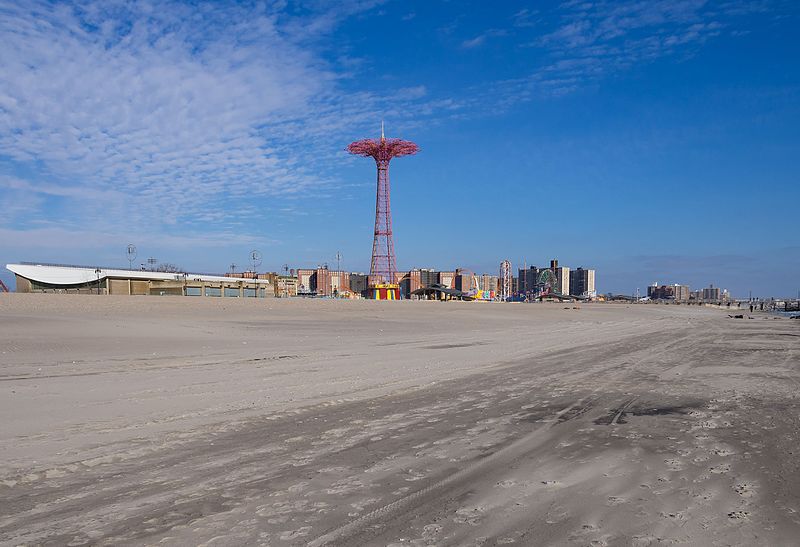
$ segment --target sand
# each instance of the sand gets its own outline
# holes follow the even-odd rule
[[[444,303],[37,295],[0,295],[0,544],[334,545],[794,545],[800,535],[800,398],[800,322],[758,313],[734,320],[723,310],[672,305]]]

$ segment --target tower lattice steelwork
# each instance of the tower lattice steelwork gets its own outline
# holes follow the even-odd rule
[[[386,139],[382,123],[380,139],[365,139],[351,143],[347,149],[351,154],[374,158],[376,163],[377,173],[376,214],[369,282],[371,287],[389,286],[388,291],[375,292],[373,297],[393,299],[400,296],[396,286],[395,274],[397,270],[393,239],[390,199],[389,164],[394,157],[416,154],[419,149],[416,143],[399,139]]]

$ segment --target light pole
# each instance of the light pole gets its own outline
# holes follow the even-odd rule
[[[100,290],[99,281],[101,270],[98,266],[95,270],[95,271],[97,278],[97,285],[96,287],[98,296],[100,294]]]
[[[253,275],[254,291],[254,295],[257,299],[259,295],[258,277],[257,269],[262,263],[262,255],[260,251],[256,250],[252,250],[250,254],[250,260],[252,267]]]
[[[132,270],[132,264],[135,259],[136,259],[137,255],[137,250],[135,245],[131,244],[130,243],[127,247],[126,252],[128,257],[129,263],[129,269]]]
[[[336,292],[338,297],[339,290],[338,292],[338,290],[342,283],[341,282],[341,273],[340,266],[341,254],[338,250],[336,254],[337,266],[337,285]]]

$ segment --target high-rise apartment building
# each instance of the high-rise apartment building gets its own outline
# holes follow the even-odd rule
[[[660,286],[656,283],[654,283],[648,287],[647,296],[652,299],[655,300],[671,299],[674,298],[674,290],[672,286],[666,285],[662,285]]]
[[[684,285],[674,284],[673,287],[673,293],[675,301],[689,301],[691,293],[690,289],[688,285]]]
[[[467,293],[475,288],[474,277],[473,273],[467,270],[457,269],[455,273],[455,288],[465,293]]]
[[[489,291],[498,292],[499,280],[498,276],[487,274],[482,274],[478,279],[478,289],[485,291]]]
[[[312,286],[312,279],[316,271],[312,269],[301,269],[303,268],[297,270],[297,275],[299,287],[298,288],[300,293],[307,292],[311,292],[314,290]]]
[[[688,301],[692,294],[689,287],[690,286],[677,284],[659,286],[656,282],[654,284],[648,287],[647,297],[656,300],[665,300]]]
[[[292,276],[277,276],[275,286],[275,296],[280,297],[290,297],[297,296],[298,292],[299,283],[297,278]]]
[[[337,294],[343,291],[350,291],[349,278],[349,273],[341,271],[335,271],[330,273],[330,286],[331,294]]]
[[[595,270],[591,269],[585,269],[580,267],[575,270],[570,271],[569,276],[570,280],[569,293],[574,296],[587,296],[592,297],[596,296],[595,279]]]
[[[323,266],[316,269],[311,281],[312,289],[320,296],[330,296],[333,294],[331,274],[330,270],[326,267]]]
[[[570,268],[566,267],[556,267],[554,271],[557,279],[558,284],[556,290],[560,293],[566,295],[570,295]]]
[[[439,274],[441,273],[433,269],[418,269],[419,275],[419,281],[421,287],[430,287],[431,285],[439,283]]]
[[[557,286],[552,289],[562,294],[566,295],[570,294],[570,282],[569,273],[570,269],[567,267],[560,267],[557,258],[550,261],[550,270],[555,274],[557,281]]]
[[[721,293],[720,288],[712,286],[703,289],[703,301],[721,301]]]
[[[451,271],[442,271],[438,273],[438,283],[448,288],[455,288],[455,272]]]
[[[528,268],[518,270],[518,293],[524,293],[530,292],[535,289],[539,273],[539,268],[532,266]]]

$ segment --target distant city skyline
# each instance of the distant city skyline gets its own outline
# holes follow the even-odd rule
[[[536,11],[515,4],[343,1],[328,9],[312,3],[265,6],[226,2],[205,6],[165,1],[152,11],[144,4],[0,2],[0,264],[29,261],[127,266],[126,244],[137,244],[140,259],[152,256],[190,270],[226,272],[231,262],[245,266],[250,249],[260,249],[265,272],[335,263],[340,251],[342,270],[369,271],[375,203],[375,167],[348,155],[344,148],[355,139],[378,137],[384,119],[387,136],[414,140],[422,151],[411,161],[392,164],[392,214],[398,270],[460,268],[497,275],[500,261],[510,259],[515,273],[525,263],[544,267],[555,257],[564,265],[597,270],[597,292],[645,293],[651,283],[727,288],[733,296],[796,297],[800,284],[800,243],[796,228],[800,111],[800,39],[795,35],[800,7],[788,1],[706,3],[684,1],[538,4]],[[3,269],[0,278],[13,286],[13,276]]]

